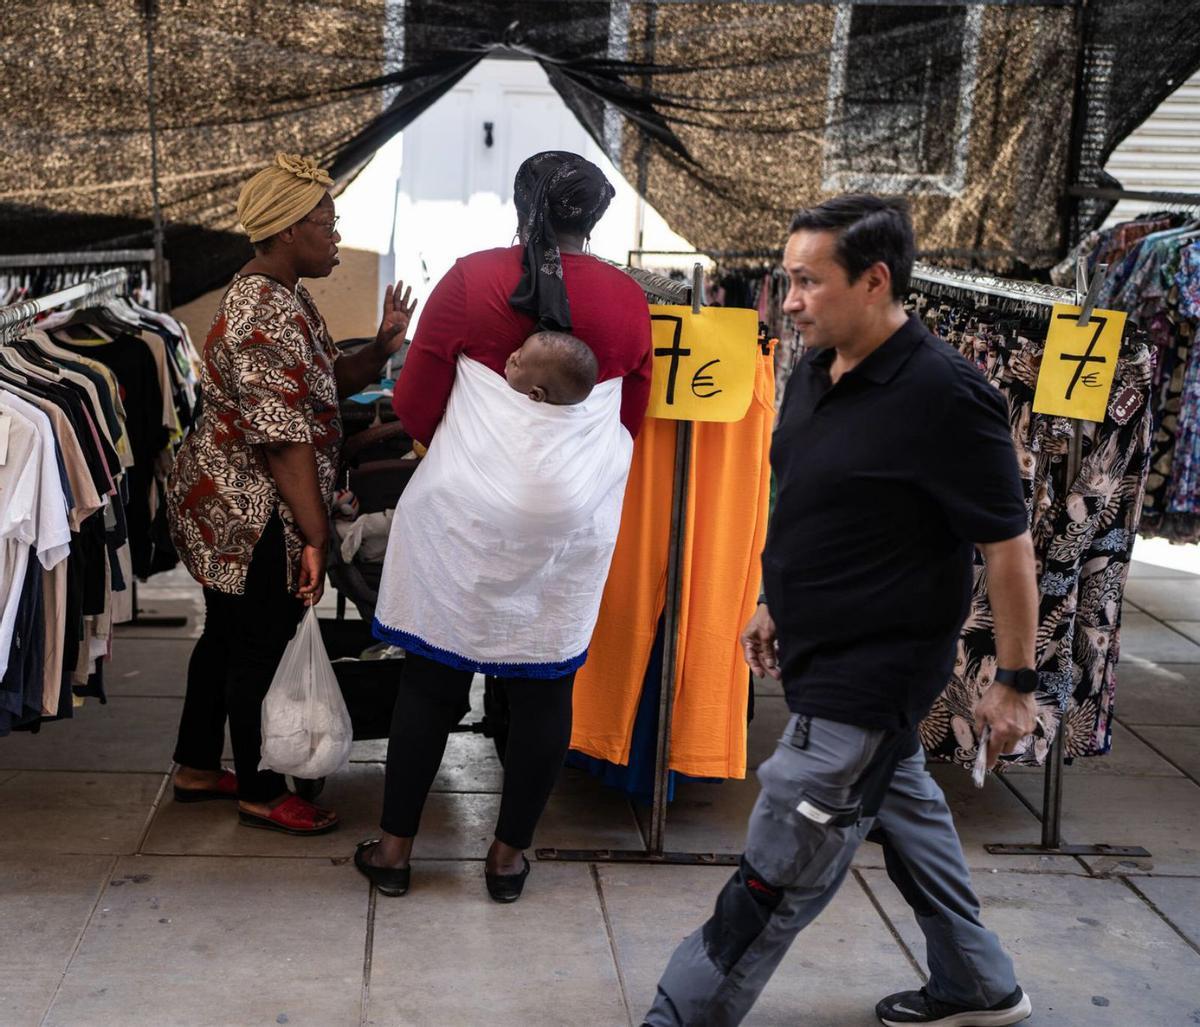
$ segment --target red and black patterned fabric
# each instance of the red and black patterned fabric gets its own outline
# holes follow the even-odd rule
[[[277,490],[260,446],[281,441],[313,444],[319,483],[327,507],[332,502],[342,433],[334,368],[337,352],[323,320],[303,285],[294,291],[264,275],[237,276],[223,297],[205,344],[201,383],[202,415],[179,453],[169,482],[168,507],[172,538],[188,571],[204,586],[232,594],[243,594],[251,555],[274,509],[280,509],[288,551],[288,589],[293,588],[303,542],[289,510]]]

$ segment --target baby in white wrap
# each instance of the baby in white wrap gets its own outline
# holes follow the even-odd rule
[[[521,347],[510,355],[505,365],[505,378],[513,389],[526,395],[533,401],[565,406],[580,404],[591,394],[598,376],[598,365],[594,353],[583,341],[567,333],[555,331],[539,331],[528,337]]]

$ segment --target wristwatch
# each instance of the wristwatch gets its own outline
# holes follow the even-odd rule
[[[1034,669],[1028,668],[1015,669],[1017,670],[998,669],[995,676],[997,682],[1010,686],[1019,693],[1028,694],[1035,692],[1038,688],[1039,678],[1038,672]]]

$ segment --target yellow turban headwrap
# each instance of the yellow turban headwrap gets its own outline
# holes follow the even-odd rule
[[[241,189],[237,206],[238,219],[253,243],[267,238],[298,222],[315,208],[334,181],[326,171],[318,167],[314,159],[296,154],[278,153],[273,164],[254,175]]]

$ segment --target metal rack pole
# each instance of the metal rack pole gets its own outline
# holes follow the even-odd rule
[[[151,180],[154,260],[153,267],[156,306],[160,310],[169,310],[167,263],[165,259],[165,232],[160,200],[159,173],[159,158],[156,111],[154,34],[158,13],[158,0],[144,0],[144,12],[146,31],[147,73],[147,102],[151,163]]]

